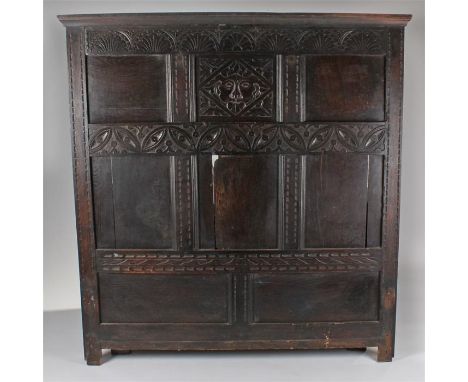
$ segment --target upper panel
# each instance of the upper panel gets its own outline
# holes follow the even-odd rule
[[[315,56],[306,56],[306,119],[314,121],[384,121],[384,61],[384,56],[355,55],[337,56]]]
[[[91,123],[141,122],[150,121],[166,121],[167,117],[166,88],[166,77],[165,56],[157,56],[121,57],[89,57],[87,62],[88,86],[89,119]]]

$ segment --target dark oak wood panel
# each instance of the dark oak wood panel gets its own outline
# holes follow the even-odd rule
[[[198,276],[179,276],[175,277],[159,275],[155,276],[145,276],[106,274],[100,274],[99,279],[101,310],[101,322],[106,323],[223,323],[229,324],[232,307],[232,295],[231,280],[228,275]],[[178,298],[174,299],[175,294]]]
[[[398,233],[404,26],[410,17],[406,15],[288,14],[207,14],[61,15],[60,20],[66,25],[71,94],[72,147],[83,316],[85,359],[94,366],[102,362],[102,350],[220,350],[358,348],[378,346],[378,361],[390,361],[394,354]]]
[[[306,120],[323,121],[384,121],[384,56],[333,56],[307,56],[306,61]]]
[[[87,57],[89,117],[90,123],[134,122],[155,121],[167,121],[166,76],[166,65],[165,56],[116,57]]]
[[[327,153],[325,154],[307,156],[303,163],[306,167],[305,172],[305,198],[304,219],[305,247],[309,248],[320,247],[336,248],[343,247],[366,247],[367,188],[368,172],[368,155],[349,155],[345,153]]]
[[[277,248],[277,224],[278,208],[277,203],[278,159],[272,156],[250,157],[219,156],[214,162],[213,179],[215,199],[215,225],[216,249],[267,248]]]
[[[172,213],[170,163],[169,157],[163,157],[150,159],[140,156],[124,157],[112,158],[112,170],[113,184],[116,248],[154,248],[167,249],[173,247],[173,227],[174,223]]]
[[[251,303],[250,322],[255,323],[283,323],[316,322],[377,321],[379,312],[378,273],[348,273],[342,274],[336,273],[309,275],[300,274],[288,275],[265,275],[253,274],[250,280],[251,296]]]

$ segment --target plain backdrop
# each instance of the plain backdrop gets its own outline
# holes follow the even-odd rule
[[[420,349],[424,346],[424,146],[424,1],[324,1],[320,2],[310,1],[297,2],[267,0],[263,1],[145,1],[46,1],[44,5],[44,311],[76,309],[80,307],[78,260],[74,208],[70,135],[65,30],[56,18],[57,14],[84,13],[158,12],[202,12],[211,11],[230,12],[253,11],[274,12],[318,12],[411,13],[413,17],[406,30],[405,45],[403,133],[401,185],[400,242],[397,312],[397,341],[403,335]],[[398,328],[406,326],[412,329],[398,332]]]

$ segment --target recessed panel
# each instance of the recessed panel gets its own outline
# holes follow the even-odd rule
[[[251,308],[249,321],[255,323],[277,323],[367,321],[378,320],[379,304],[379,278],[378,273],[335,273],[295,274],[255,274],[250,277],[250,304]]]
[[[350,153],[331,153],[314,154],[306,156],[305,163],[305,182],[304,197],[305,203],[304,236],[304,243],[306,248],[316,248],[320,247],[333,248],[366,247],[366,233],[367,211],[369,155]]]
[[[101,273],[99,277],[99,286],[101,321],[105,323],[229,323],[231,319],[231,277],[225,274],[188,276],[180,275],[175,276],[163,275],[134,275]]]
[[[134,156],[112,158],[113,187],[116,242],[117,248],[145,248],[168,249],[173,247],[173,224],[171,211],[172,205],[171,194],[170,157]]]
[[[275,87],[275,66],[273,56],[213,56],[205,57],[198,57],[197,66],[198,90],[198,120],[209,121],[270,120],[274,119],[275,97],[274,91]]]
[[[305,104],[306,110],[306,119],[312,121],[384,121],[384,56],[354,56],[343,56],[338,55],[328,56],[306,56],[306,100]]]
[[[215,215],[214,219],[216,248],[221,249],[268,248],[277,248],[278,185],[278,158],[273,156],[213,156],[214,165],[213,170],[213,178],[215,202]]]
[[[87,56],[89,117],[90,123],[142,122],[147,121],[167,121],[166,84],[166,71],[165,56],[161,55],[153,56],[123,57]]]
[[[171,192],[170,157],[142,156],[135,155],[131,156],[93,158],[93,193],[96,242],[98,248],[117,248],[168,249],[173,248],[174,224],[171,212],[173,204]]]

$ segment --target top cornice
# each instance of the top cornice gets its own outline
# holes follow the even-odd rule
[[[407,14],[370,14],[348,13],[125,13],[120,14],[89,14],[59,15],[58,18],[66,27],[98,26],[134,26],[193,25],[197,24],[210,25],[236,24],[241,25],[273,25],[306,26],[397,26],[404,27],[410,21],[412,16]]]

